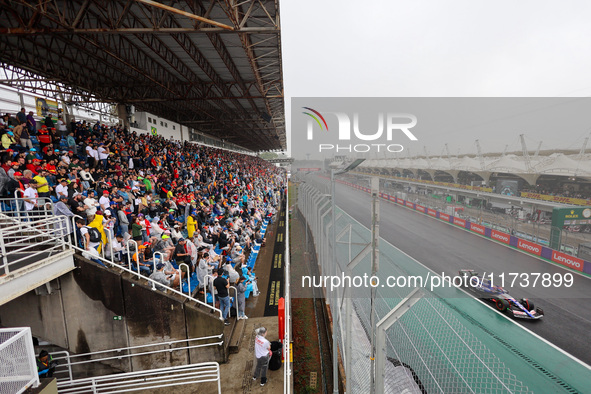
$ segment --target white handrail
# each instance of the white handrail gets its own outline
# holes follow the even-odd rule
[[[70,358],[70,354],[69,352],[64,350],[65,351],[59,351],[51,352],[50,354],[53,360],[57,361],[58,360],[66,359],[67,360],[67,364],[60,365],[59,362],[56,368],[55,374],[63,372],[58,370],[59,367],[67,367],[68,372],[69,380],[73,380],[73,377]],[[65,357],[52,357],[57,354],[65,354]]]
[[[10,274],[10,268],[23,262],[29,261],[27,265],[32,264],[41,259],[35,259],[35,257],[40,256],[46,257],[56,251],[65,250],[65,238],[62,234],[63,229],[67,227],[67,218],[64,216],[53,216],[31,222],[27,232],[23,232],[20,223],[10,224],[7,226],[0,227],[0,249],[2,261],[0,265],[3,274]],[[16,257],[9,262],[8,256]],[[9,217],[0,213],[1,218]]]
[[[208,274],[204,276],[204,302],[207,303],[207,297],[208,289],[211,282],[212,286],[211,291],[212,299],[212,303],[215,307],[215,296],[213,286],[213,279],[214,279],[212,275]]]
[[[181,267],[184,266],[187,268],[187,273],[188,289],[188,293],[189,295],[193,294],[191,292],[190,278],[191,274],[189,267],[186,263],[181,263],[180,265],[179,263],[180,277],[179,283],[180,289],[180,291],[183,292],[182,287],[183,283],[182,278],[182,271]]]
[[[151,389],[208,382],[217,382],[218,389],[218,393],[221,394],[221,386],[219,364],[215,362],[202,363],[125,373],[109,375],[62,382],[58,382],[58,388],[60,393],[86,393],[91,392],[95,393],[108,391],[109,392],[121,392]]]
[[[221,334],[203,337],[183,339],[152,344],[141,345],[129,347],[109,349],[95,352],[76,354],[71,354],[67,351],[58,351],[50,353],[54,361],[68,360],[66,364],[58,364],[55,374],[66,372],[57,369],[59,368],[67,368],[69,379],[73,381],[72,366],[112,360],[119,360],[123,358],[129,358],[154,354],[199,348],[211,346],[223,346],[224,340],[220,341],[196,345],[190,345],[189,342],[209,340],[212,339],[221,339],[224,335]],[[122,352],[135,350],[150,347],[157,347],[159,346],[168,346],[168,348],[164,349],[135,353],[119,354]],[[115,356],[105,357],[79,361],[72,361],[78,358],[90,357],[94,355],[104,354],[107,353],[119,353]],[[172,348],[172,345],[183,342],[187,343],[187,346]],[[58,354],[66,355],[62,357],[53,357]]]

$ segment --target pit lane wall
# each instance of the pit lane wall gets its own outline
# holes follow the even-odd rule
[[[459,227],[493,240],[516,248],[533,255],[538,256],[571,269],[591,275],[591,262],[586,261],[576,257],[550,248],[539,244],[516,237],[516,236],[456,217],[447,214],[395,196],[380,192],[379,195],[381,198],[421,213],[425,214],[442,221]],[[336,181],[345,185],[362,191],[367,193],[371,192],[370,188],[365,187],[344,181]]]

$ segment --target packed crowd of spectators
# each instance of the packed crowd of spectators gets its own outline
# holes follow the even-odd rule
[[[202,288],[207,275],[224,275],[233,286],[255,279],[245,266],[246,255],[253,246],[264,244],[261,228],[264,219],[276,213],[284,193],[284,174],[282,170],[257,157],[166,139],[161,136],[130,132],[122,126],[109,126],[72,121],[68,127],[60,117],[55,127],[47,121],[42,124],[30,123],[23,108],[16,117],[4,116],[0,122],[1,146],[0,198],[22,198],[13,208],[25,211],[25,217],[35,216],[51,200],[54,214],[75,218],[75,226],[70,225],[66,231],[73,240],[74,233],[86,257],[100,261],[97,257],[102,254],[125,265],[130,261],[144,274],[165,286],[177,287],[186,276],[195,273]],[[183,263],[188,264],[190,272],[177,268]]]

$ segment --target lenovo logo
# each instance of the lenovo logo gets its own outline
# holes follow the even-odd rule
[[[575,257],[573,257],[557,251],[552,251],[552,259],[553,261],[582,272],[584,261]]]
[[[519,239],[518,244],[518,248],[519,248],[528,252],[535,253],[533,254],[540,255],[541,253],[541,246],[537,245],[533,243],[529,242]]]

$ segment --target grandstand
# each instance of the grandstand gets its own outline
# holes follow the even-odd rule
[[[253,356],[246,337],[262,324],[269,328],[269,339],[282,338],[280,357],[289,360],[289,290],[285,288],[283,267],[288,270],[285,217],[286,176],[284,170],[255,156],[257,152],[286,148],[284,119],[279,14],[276,2],[263,1],[250,5],[175,3],[174,8],[157,2],[138,1],[126,4],[94,1],[69,4],[64,15],[57,4],[40,7],[19,1],[0,8],[8,23],[0,30],[1,110],[0,183],[0,286],[2,290],[0,317],[1,327],[30,327],[30,331],[2,333],[0,347],[3,360],[13,360],[15,377],[3,374],[0,391],[18,392],[39,382],[34,356],[43,348],[59,363],[52,373],[42,372],[39,377],[57,377],[59,392],[85,392],[90,387],[114,387],[123,390],[146,390],[194,384],[207,391],[240,390],[253,384],[252,380],[234,379],[237,367],[250,376]],[[273,374],[267,390],[291,390],[289,361],[283,371]],[[17,358],[11,345],[18,337],[28,358]],[[27,27],[7,16],[15,14],[36,21]],[[228,283],[230,309],[225,300],[222,283]],[[279,272],[272,271],[280,257]],[[278,314],[286,326],[277,325]],[[36,346],[30,349],[31,336]]]

